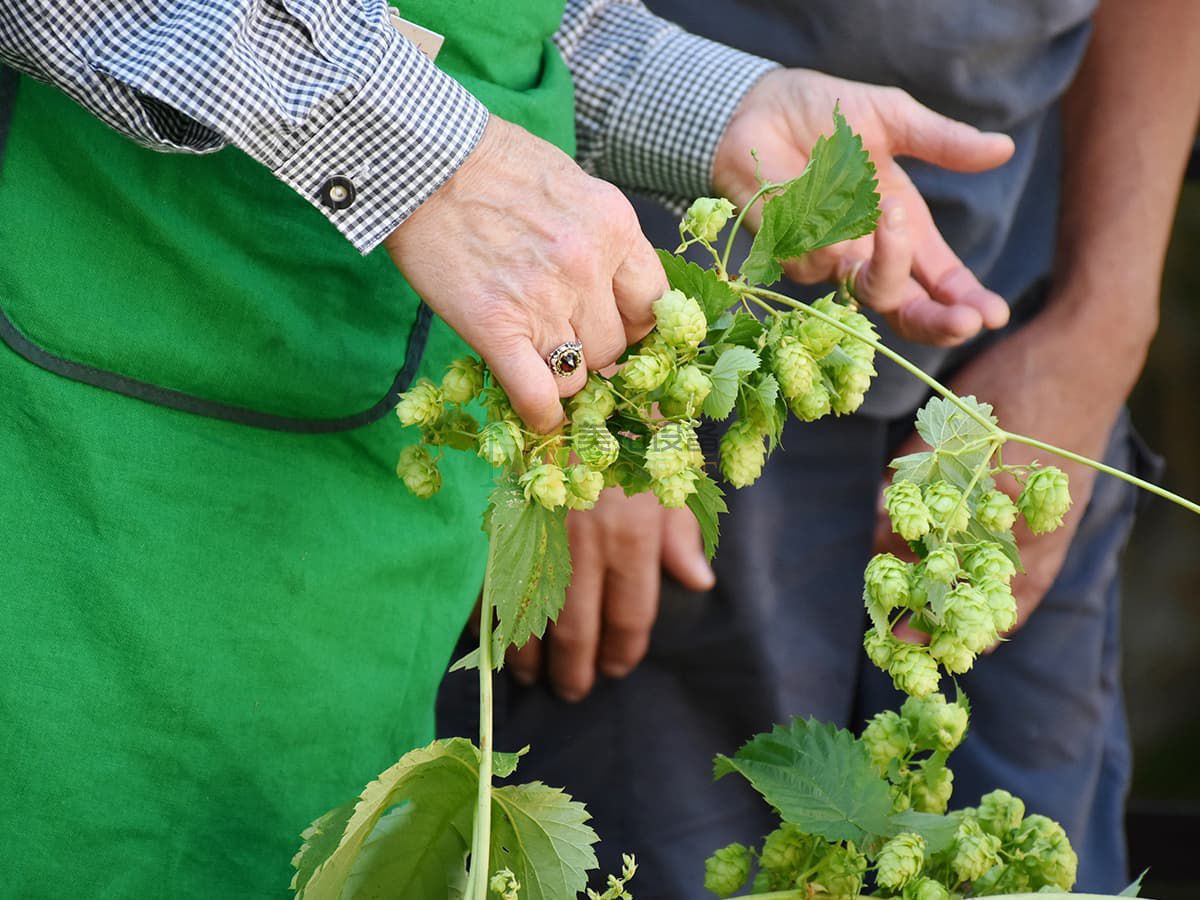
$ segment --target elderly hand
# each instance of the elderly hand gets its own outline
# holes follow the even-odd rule
[[[719,146],[714,165],[713,186],[735,203],[745,203],[758,188],[751,151],[756,149],[766,179],[779,182],[799,175],[808,161],[806,154],[820,134],[829,132],[834,104],[839,103],[848,122],[860,135],[877,168],[883,208],[879,229],[871,236],[820,250],[785,266],[788,275],[799,282],[837,281],[858,268],[854,287],[857,298],[886,317],[900,336],[941,346],[959,344],[984,328],[998,328],[1008,321],[1008,307],[1002,298],[985,289],[952,251],[934,225],[928,207],[894,157],[911,156],[955,171],[974,172],[996,167],[1012,156],[1013,142],[1005,135],[984,133],[927,109],[901,90],[846,81],[808,70],[794,69],[769,72],[747,94],[736,111]],[[757,227],[759,216],[748,214],[751,227]]]
[[[531,640],[520,651],[510,650],[506,659],[516,680],[529,685],[538,679],[544,664],[549,681],[558,694],[568,701],[582,700],[592,689],[598,673],[616,678],[626,675],[645,657],[657,611],[662,574],[665,569],[691,591],[711,588],[715,580],[703,553],[698,523],[688,509],[664,510],[650,493],[626,497],[619,488],[605,490],[593,510],[570,512],[567,520],[574,572],[558,622],[549,626],[544,641]]]
[[[386,248],[413,288],[487,363],[530,428],[545,432],[557,427],[563,416],[559,397],[574,394],[586,383],[587,368],[598,369],[613,363],[628,344],[647,334],[654,323],[651,305],[668,286],[656,254],[643,235],[632,207],[616,187],[585,174],[566,154],[520,128],[493,116],[481,141],[459,170],[384,241]],[[548,367],[545,356],[561,343],[577,339],[583,343],[585,362],[569,377],[557,377]]]

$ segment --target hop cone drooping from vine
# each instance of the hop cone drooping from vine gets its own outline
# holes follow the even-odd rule
[[[982,542],[973,546],[967,553],[964,559],[964,566],[976,582],[986,578],[992,578],[1007,584],[1016,573],[1014,564],[999,544],[992,542]]]
[[[454,360],[450,365],[441,383],[441,396],[448,403],[466,404],[475,399],[483,388],[484,374],[482,362],[474,357],[467,356]]]
[[[969,524],[969,511],[961,492],[949,482],[939,481],[927,486],[923,494],[923,499],[936,525],[944,530],[949,536],[966,530]]]
[[[916,744],[923,750],[951,752],[961,743],[968,724],[968,713],[966,708],[956,703],[949,703],[943,694],[937,693],[923,698],[909,697],[903,704],[901,714],[911,727]]]
[[[1008,833],[1020,825],[1025,815],[1025,804],[1021,799],[1002,789],[997,789],[984,796],[974,813],[983,830],[987,833],[1003,839]]]
[[[973,881],[981,877],[999,862],[999,854],[1001,847],[1000,839],[983,831],[978,821],[971,817],[964,817],[959,823],[954,842],[954,854],[951,861],[952,869],[961,881]]]
[[[935,660],[923,648],[897,640],[893,647],[887,670],[891,677],[896,688],[902,692],[913,696],[924,697],[936,691],[940,678]]]
[[[667,385],[666,392],[660,403],[663,413],[669,416],[696,416],[700,410],[706,397],[712,392],[712,382],[696,364],[688,364],[678,368]]]
[[[946,596],[943,617],[945,628],[972,653],[977,654],[993,644],[998,637],[988,599],[981,591],[968,583],[960,583]]]
[[[514,422],[505,419],[488,423],[479,433],[478,455],[496,469],[510,464],[520,457],[524,449],[524,438],[520,427]]]
[[[583,388],[572,397],[568,403],[568,409],[573,423],[602,423],[610,417],[615,409],[615,400],[611,386],[607,380],[592,372]]]
[[[849,843],[845,846],[835,844],[831,846],[820,860],[811,880],[816,896],[827,897],[831,900],[848,900],[859,896],[867,866],[867,858],[856,849],[853,843]]]
[[[702,241],[710,243],[716,239],[735,211],[734,205],[725,198],[699,198],[693,202],[685,214],[680,224],[681,231],[689,232]]]
[[[661,386],[671,374],[673,361],[669,356],[659,350],[643,350],[643,352],[630,357],[621,370],[620,377],[629,388],[636,392],[650,392]]]
[[[1017,506],[1033,534],[1039,534],[1055,530],[1062,525],[1063,516],[1070,509],[1071,501],[1067,476],[1062,470],[1051,465],[1037,470],[1028,479],[1018,498]]]
[[[917,876],[923,867],[926,843],[924,838],[919,835],[911,833],[902,833],[892,838],[883,845],[876,859],[876,878],[879,885],[893,892],[901,890],[905,884]]]
[[[738,419],[721,438],[719,449],[720,467],[725,478],[732,486],[739,488],[747,486],[757,480],[761,474],[765,460],[766,450],[763,434],[747,419]]]
[[[616,438],[602,422],[589,421],[572,429],[572,446],[579,458],[590,468],[597,471],[604,471],[618,459],[620,447]]]
[[[912,808],[919,812],[942,814],[946,812],[953,790],[953,772],[944,766],[924,767],[913,777],[910,790]]]
[[[907,481],[896,481],[884,491],[885,506],[892,523],[893,530],[907,541],[915,541],[927,534],[932,526],[932,516],[923,499],[920,487],[915,483]]]
[[[573,465],[566,470],[567,482],[567,492],[565,502],[568,508],[583,510],[593,508],[604,486],[604,478],[602,473],[590,469],[582,465]]]
[[[520,478],[526,500],[536,501],[547,509],[552,510],[564,505],[567,499],[567,486],[564,470],[555,464],[544,463],[533,467]]]
[[[976,517],[981,525],[987,530],[996,534],[1008,532],[1015,522],[1018,511],[1016,506],[1006,493],[994,489],[986,492],[979,498],[976,509]]]
[[[897,712],[888,710],[876,714],[863,730],[861,740],[873,764],[881,775],[885,775],[892,761],[905,756],[913,749],[908,726]]]
[[[734,843],[718,850],[706,860],[704,884],[705,888],[723,898],[728,897],[739,891],[748,879],[751,861],[749,849],[740,843]]]
[[[441,488],[441,475],[436,462],[423,445],[415,444],[406,447],[402,450],[395,470],[408,490],[418,497],[426,499],[434,495]]]
[[[396,413],[401,422],[407,426],[418,425],[428,427],[435,425],[442,414],[442,397],[439,388],[426,378],[422,378],[406,392],[401,395],[396,409]]]
[[[707,321],[702,309],[696,300],[687,296],[680,291],[671,289],[653,304],[658,334],[669,344],[678,349],[691,349],[697,347],[707,334]]]
[[[920,574],[940,584],[949,585],[955,581],[959,571],[959,564],[957,556],[953,549],[946,547],[942,547],[929,553],[922,562],[919,568]]]
[[[1009,631],[1015,626],[1018,616],[1018,610],[1016,600],[1009,586],[1005,583],[992,578],[984,578],[976,583],[976,588],[986,597],[992,616],[993,625],[998,635]]]
[[[809,351],[795,338],[785,335],[774,348],[772,358],[772,370],[780,387],[781,393],[788,402],[792,403],[812,391],[817,374],[817,367]]]
[[[953,632],[942,629],[937,629],[932,636],[929,645],[929,654],[951,674],[962,674],[970,670],[974,663],[975,655]]]

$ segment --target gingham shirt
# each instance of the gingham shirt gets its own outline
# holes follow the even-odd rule
[[[59,87],[114,129],[155,150],[206,154],[234,144],[319,208],[361,253],[370,251],[457,170],[481,137],[489,115],[481,103],[390,26],[385,0],[4,0],[0,5],[0,61]],[[650,13],[637,0],[569,0],[555,41],[575,78],[579,160],[590,172],[628,188],[684,197],[709,193],[712,157],[725,125],[742,95],[773,64],[687,33]],[[345,209],[330,208],[322,190],[334,175],[350,179],[354,200]]]

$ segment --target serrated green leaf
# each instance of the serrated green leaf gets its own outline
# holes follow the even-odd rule
[[[737,295],[728,282],[722,280],[713,270],[703,268],[681,257],[659,248],[657,252],[671,287],[697,300],[700,304],[710,325],[716,322],[732,306],[737,302]]]
[[[833,135],[817,139],[809,163],[802,174],[764,202],[762,223],[740,272],[751,282],[770,284],[782,276],[781,261],[802,256],[822,247],[868,234],[873,230],[879,214],[876,171],[858,135],[853,132],[840,112],[835,109]]]
[[[786,420],[779,415],[777,400],[779,396],[778,382],[773,374],[760,372],[755,374],[742,385],[739,391],[737,406],[741,417],[764,424],[769,442],[769,450],[773,451],[777,444]]]
[[[946,398],[933,397],[917,412],[916,423],[917,432],[933,449],[933,469],[929,475],[947,480],[963,491],[971,483],[977,471],[991,456],[995,449],[994,432]],[[978,403],[973,396],[959,399],[994,425],[996,421],[990,405]]]
[[[733,772],[741,773],[779,814],[783,820],[832,841],[851,840],[861,844],[867,836],[889,834],[892,800],[886,783],[876,772],[863,746],[849,732],[815,720],[795,718],[789,726],[776,726],[771,733],[755,736],[732,757],[717,756],[713,776],[718,779]]]
[[[493,822],[489,869],[493,873],[504,868],[510,869],[521,884],[521,900],[575,900],[587,884],[587,872],[599,865],[592,846],[599,841],[595,831],[586,824],[589,817],[585,807],[560,790],[536,783],[500,787],[493,791]]]
[[[696,481],[696,492],[689,496],[687,502],[688,507],[694,514],[700,527],[706,556],[711,561],[715,554],[719,539],[719,516],[729,511],[724,499],[724,492],[709,475],[705,474]]]
[[[922,451],[896,458],[889,464],[895,471],[894,481],[909,481],[921,484],[926,484],[935,479],[935,473],[937,469],[935,456],[932,451]]]
[[[520,488],[510,482],[498,485],[492,494],[488,527],[490,537],[488,591],[497,616],[495,632],[496,665],[503,663],[503,649],[511,645],[521,647],[532,637],[542,637],[549,621],[555,620],[562,607],[571,573],[571,563],[565,523],[566,509],[548,510],[539,504],[526,502]]]
[[[758,369],[760,361],[756,353],[748,348],[740,346],[731,346],[719,355],[709,375],[713,388],[705,400],[703,406],[704,413],[711,418],[721,420],[727,418],[734,407],[741,378],[748,373]]]
[[[765,329],[761,322],[755,317],[746,312],[732,316],[729,326],[721,333],[710,341],[714,344],[727,344],[743,346],[753,350],[758,349],[758,342]]]
[[[891,837],[904,832],[920,834],[926,841],[929,854],[938,853],[948,848],[953,841],[962,814],[954,813],[943,815],[907,810],[900,813],[893,813],[889,820],[889,830],[886,836]]]

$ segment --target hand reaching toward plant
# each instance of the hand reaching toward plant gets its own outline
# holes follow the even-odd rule
[[[709,589],[715,580],[704,555],[699,526],[692,512],[686,509],[664,509],[649,493],[627,498],[619,489],[604,490],[593,509],[569,512],[567,524],[573,571],[562,612],[541,641],[532,638],[523,648],[508,651],[507,662],[517,680],[531,685],[540,675],[544,664],[551,685],[564,700],[579,701],[590,692],[598,674],[615,678],[624,677],[644,658],[657,612],[662,574],[667,572],[691,590]]]
[[[385,241],[386,248],[413,287],[482,357],[508,393],[516,412],[535,431],[548,432],[563,420],[559,396],[570,396],[584,385],[588,370],[613,364],[628,343],[644,336],[654,324],[650,305],[667,288],[662,268],[640,229],[632,207],[616,187],[585,174],[565,153],[518,127],[493,116],[480,143],[461,168]],[[581,340],[586,363],[568,377],[557,378],[546,365],[545,356],[561,343]]]
[[[798,175],[809,161],[809,148],[824,129],[828,109],[838,102],[847,120],[860,135],[877,168],[883,211],[879,230],[871,235],[819,250],[785,264],[786,273],[799,282],[840,281],[855,272],[855,294],[860,301],[887,316],[892,326],[902,337],[946,346],[960,343],[984,328],[998,328],[1007,322],[1008,308],[1003,299],[985,289],[950,249],[934,225],[927,206],[894,157],[911,156],[955,171],[976,172],[1002,165],[1014,150],[1008,136],[984,133],[929,110],[898,89],[861,84],[799,69],[773,71],[762,78],[741,102],[718,149],[714,167],[714,186],[737,205],[744,205],[759,187],[751,149],[762,162],[764,178],[776,183]],[[757,229],[761,214],[755,209],[746,219]]]

